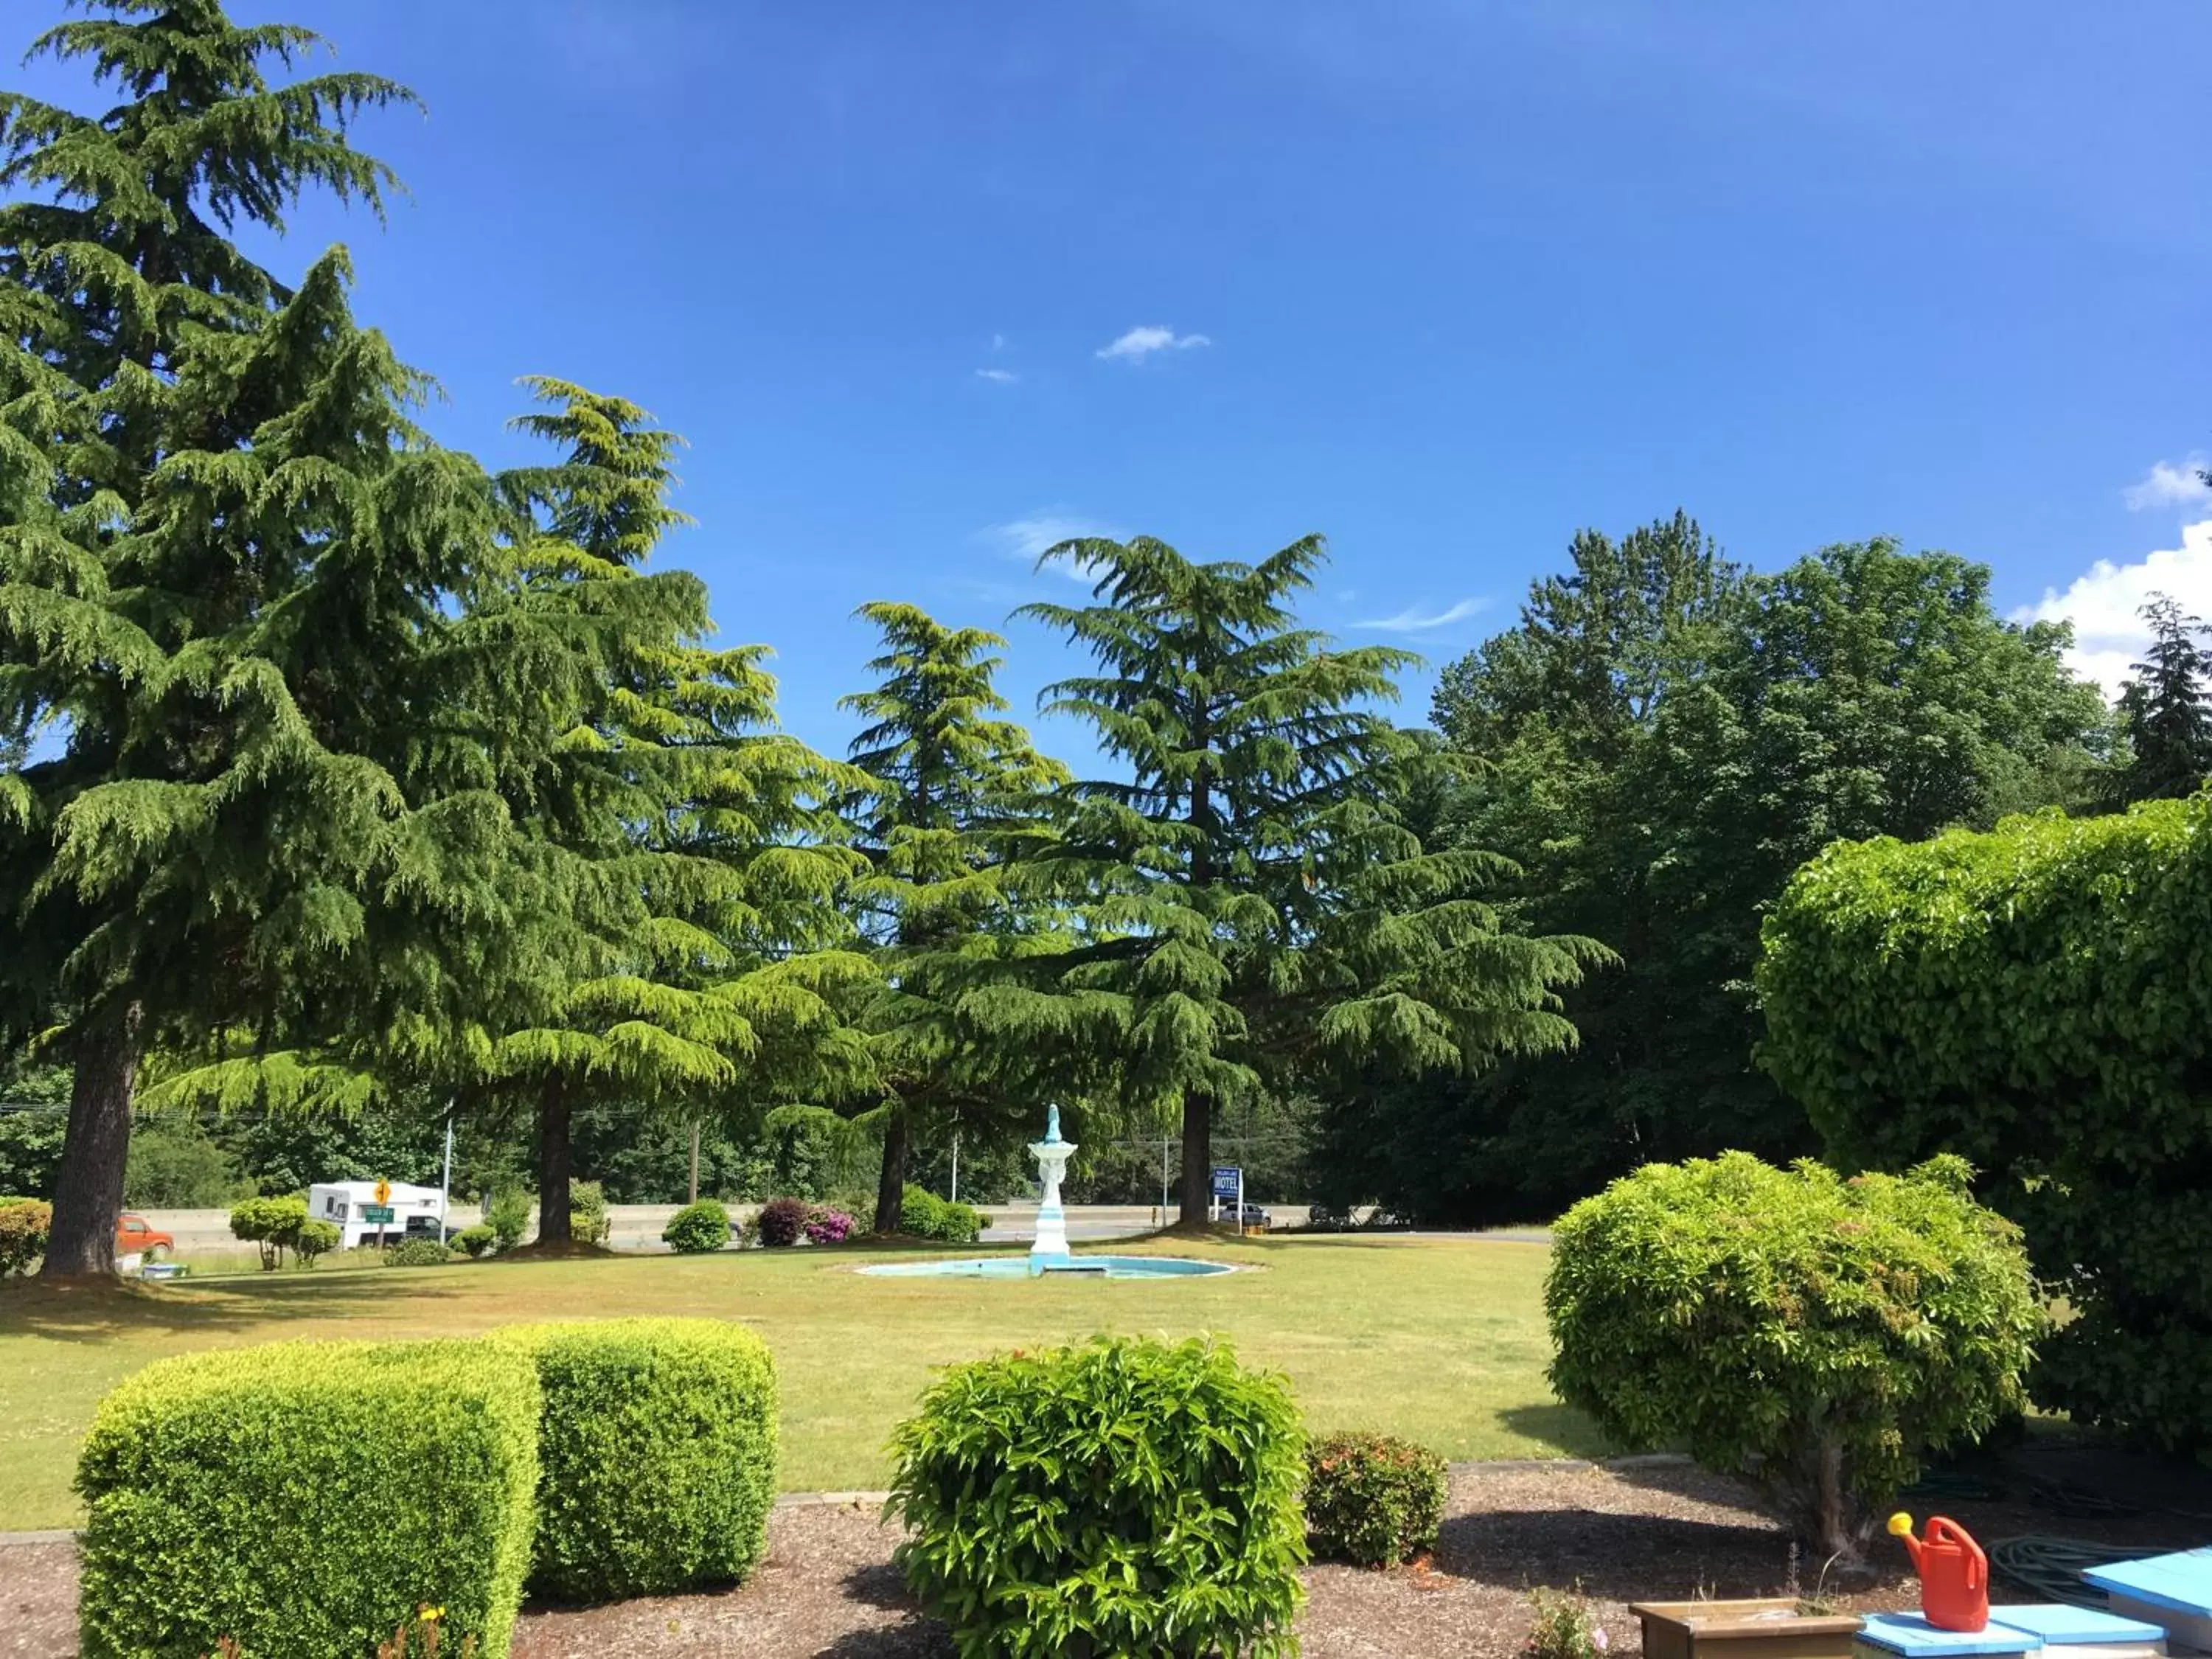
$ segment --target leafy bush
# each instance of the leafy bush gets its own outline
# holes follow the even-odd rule
[[[308,1220],[307,1200],[298,1197],[263,1197],[247,1199],[233,1206],[228,1221],[234,1237],[258,1244],[263,1269],[273,1271],[281,1264],[283,1249],[295,1243],[300,1228]]]
[[[954,1243],[976,1243],[987,1221],[981,1213],[968,1205],[946,1200],[921,1187],[909,1183],[902,1190],[900,1230],[907,1235]]]
[[[498,1249],[501,1251],[512,1250],[520,1243],[530,1224],[532,1205],[530,1194],[519,1189],[512,1188],[495,1193],[484,1206],[483,1222],[492,1229]]]
[[[292,1342],[167,1358],[125,1382],[102,1401],[80,1458],[76,1487],[89,1506],[82,1546],[80,1617],[86,1659],[192,1659],[228,1637],[254,1659],[315,1659],[368,1652],[424,1601],[440,1607],[451,1645],[473,1636],[484,1659],[506,1654],[529,1558],[540,1397],[533,1369],[524,1356],[483,1342],[440,1341],[393,1345]]]
[[[895,1480],[886,1514],[902,1517],[909,1531],[894,1557],[924,1606],[949,1624],[963,1659],[994,1656],[1293,1654],[1304,1540],[1297,1497],[1304,1467],[1297,1408],[1280,1378],[1242,1370],[1224,1346],[1103,1338],[1084,1346],[1000,1357],[950,1368],[894,1436]]]
[[[292,1245],[295,1257],[301,1266],[311,1267],[318,1258],[337,1248],[342,1240],[342,1230],[332,1223],[312,1218],[302,1222],[293,1236]]]
[[[384,1264],[390,1267],[435,1267],[446,1265],[452,1260],[449,1250],[434,1237],[409,1237],[382,1252]]]
[[[1577,1590],[1564,1594],[1540,1589],[1530,1591],[1529,1600],[1533,1615],[1532,1625],[1521,1649],[1524,1659],[1599,1659],[1609,1647],[1604,1629],[1598,1625],[1589,1605]]]
[[[493,1249],[495,1240],[495,1230],[488,1224],[480,1223],[463,1230],[456,1235],[450,1246],[471,1258],[480,1258]]]
[[[511,1328],[492,1339],[529,1353],[537,1365],[544,1397],[532,1592],[566,1601],[595,1601],[742,1582],[762,1555],[776,1483],[777,1406],[775,1367],[764,1341],[743,1326],[703,1319],[629,1319]]]
[[[795,1245],[801,1237],[807,1218],[808,1205],[796,1198],[775,1198],[763,1206],[754,1221],[754,1231],[761,1245],[773,1249]]]
[[[2148,803],[2116,817],[2014,817],[1989,834],[1952,833],[1912,845],[1883,840],[1833,847],[1796,873],[1766,922],[1758,979],[1770,1031],[1760,1057],[1784,1087],[1801,1098],[1838,1159],[1895,1169],[1941,1150],[1958,1152],[1985,1172],[1989,1200],[2020,1221],[2045,1289],[2063,1297],[2075,1316],[2045,1342],[2033,1385],[2039,1401],[2179,1453],[2212,1454],[2212,1094],[2203,1059],[2212,1020],[2212,974],[2205,971],[2204,917],[2212,912],[2212,797]]]
[[[44,1253],[51,1226],[52,1206],[36,1199],[0,1197],[0,1278],[27,1272]]]
[[[570,1212],[572,1236],[576,1243],[605,1245],[611,1236],[611,1219],[608,1213],[604,1186],[599,1182],[570,1181]]]
[[[851,1235],[854,1225],[854,1217],[846,1211],[829,1206],[816,1205],[810,1206],[804,1227],[805,1235],[811,1243],[819,1245],[841,1243]]]
[[[161,1117],[141,1123],[132,1133],[126,1156],[124,1204],[131,1209],[210,1208],[222,1206],[254,1192],[254,1182],[245,1176],[234,1156],[209,1136],[198,1122],[188,1117]]]
[[[670,1219],[660,1237],[677,1253],[692,1254],[718,1252],[727,1247],[731,1240],[728,1213],[725,1206],[714,1200],[702,1200],[679,1209]]]
[[[1310,1445],[1307,1453],[1304,1504],[1308,1530],[1317,1555],[1366,1566],[1394,1566],[1436,1545],[1446,1499],[1446,1466],[1439,1454],[1412,1443],[1382,1434],[1349,1433],[1332,1436]]]
[[[1811,1544],[1850,1560],[1890,1497],[1917,1478],[1930,1452],[1983,1433],[2024,1401],[2021,1380],[2043,1322],[2015,1227],[1968,1196],[1969,1169],[1958,1158],[1938,1158],[1902,1176],[1867,1175],[1848,1181],[1808,1160],[1785,1171],[1737,1152],[1715,1160],[1649,1165],[1575,1206],[1558,1224],[1545,1299],[1557,1353],[1549,1375],[1556,1390],[1616,1440],[1642,1449],[1684,1441],[1701,1464],[1762,1482]]]

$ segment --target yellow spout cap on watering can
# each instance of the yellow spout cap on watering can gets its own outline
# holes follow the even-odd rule
[[[1901,1538],[1911,1536],[1913,1522],[1911,1515],[1899,1510],[1890,1516],[1887,1523],[1887,1531],[1890,1535]]]

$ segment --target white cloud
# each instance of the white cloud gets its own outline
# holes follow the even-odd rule
[[[2121,565],[2100,559],[2063,592],[2049,588],[2039,603],[2015,611],[2016,622],[2069,620],[2076,638],[2067,660],[2076,673],[2097,682],[2114,698],[2131,675],[2130,664],[2142,659],[2149,637],[2138,613],[2141,606],[2155,592],[2179,599],[2185,612],[2212,617],[2212,519],[2183,526],[2180,548],[2151,552],[2140,562]]]
[[[975,372],[977,377],[998,384],[1013,384],[1019,380],[1019,375],[1015,372],[996,368],[979,368]]]
[[[1478,597],[1460,599],[1439,611],[1428,609],[1422,604],[1413,605],[1390,617],[1360,620],[1352,624],[1354,628],[1397,633],[1419,633],[1438,629],[1465,620],[1486,608],[1487,601]]]
[[[1197,333],[1177,335],[1172,328],[1164,325],[1140,325],[1131,328],[1094,355],[1106,360],[1120,359],[1137,362],[1160,350],[1182,350],[1211,345],[1209,337]]]
[[[1007,343],[1006,337],[1002,332],[994,332],[991,337],[990,349],[992,352],[996,353],[1005,349]]]
[[[2206,464],[2203,456],[2192,455],[2179,465],[2161,460],[2154,465],[2142,480],[2124,490],[2124,501],[2130,511],[2140,511],[2173,505],[2199,506],[2212,501],[2212,486],[2208,486],[2200,473]]]
[[[990,527],[982,532],[983,538],[996,544],[1006,556],[1033,564],[1048,549],[1065,541],[1091,538],[1126,540],[1128,532],[1101,521],[1056,509],[1046,509],[1014,520]],[[1061,573],[1088,586],[1091,579],[1084,574],[1084,568],[1072,562],[1062,562],[1053,567]]]

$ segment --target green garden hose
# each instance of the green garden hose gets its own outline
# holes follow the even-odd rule
[[[2101,1611],[2106,1605],[2106,1594],[2081,1578],[2083,1569],[2167,1553],[2174,1547],[2160,1545],[2108,1545],[2076,1538],[2036,1534],[1997,1540],[1989,1547],[1988,1554],[1994,1573],[2010,1583],[2045,1599]]]

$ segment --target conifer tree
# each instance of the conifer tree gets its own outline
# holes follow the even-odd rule
[[[344,256],[325,258],[293,294],[228,240],[240,221],[281,230],[283,211],[310,185],[378,207],[391,175],[346,142],[352,116],[410,96],[376,76],[332,74],[272,88],[261,71],[317,44],[310,32],[282,25],[236,28],[214,0],[112,0],[42,36],[33,52],[84,60],[127,97],[103,117],[86,118],[15,94],[0,95],[0,184],[27,197],[0,209],[0,410],[9,517],[0,531],[0,729],[44,752],[9,776],[0,807],[0,911],[7,915],[6,1019],[17,1029],[44,1025],[76,1069],[47,1272],[108,1270],[136,1076],[148,1043],[179,1030],[276,1028],[298,1012],[305,988],[359,938],[363,891],[423,871],[422,835],[393,775],[350,740],[389,722],[392,689],[489,523],[489,491],[469,464],[423,445],[403,414],[421,384],[349,315]]]
[[[2194,793],[2212,773],[2212,702],[2208,702],[2208,682],[2212,682],[2212,655],[2199,641],[2205,630],[2200,617],[2185,613],[2179,601],[2166,594],[2154,594],[2138,612],[2152,633],[2146,659],[2130,665],[2136,676],[2121,697],[2121,714],[2132,756],[2122,778],[2127,801],[2184,797]]]
[[[1037,868],[1062,895],[1085,897],[1091,936],[1048,963],[1052,989],[1073,1000],[1062,1013],[1033,1005],[1021,1015],[1040,1028],[1077,1031],[1094,1048],[1101,1024],[1111,1030],[1122,1097],[1133,1105],[1180,1111],[1182,1137],[1181,1221],[1204,1220],[1214,1109],[1301,1068],[1352,1068],[1383,1077],[1483,1066],[1502,1054],[1547,1052],[1574,1041],[1556,997],[1602,949],[1575,938],[1510,934],[1474,892],[1502,874],[1502,861],[1474,850],[1425,851],[1394,799],[1431,758],[1378,713],[1412,655],[1383,647],[1343,649],[1297,623],[1291,606],[1326,556],[1319,538],[1301,540],[1256,564],[1193,562],[1162,541],[1066,542],[1043,556],[1095,577],[1091,604],[1024,607],[1093,653],[1102,671],[1048,688],[1048,708],[1086,720],[1131,777],[1079,783],[1060,838],[1042,852]]]
[[[871,862],[871,874],[854,888],[864,933],[880,948],[884,977],[866,1016],[886,1103],[877,1117],[884,1139],[874,1227],[881,1233],[897,1231],[915,1119],[951,1109],[994,1111],[1024,1103],[1018,1081],[1031,1070],[1029,1056],[989,1040],[990,1030],[963,1012],[970,1000],[1000,991],[996,966],[1036,947],[1048,935],[1034,907],[1008,879],[1012,860],[1042,833],[1047,794],[1070,781],[1065,768],[1037,753],[1023,727],[997,717],[1009,707],[994,682],[1005,640],[981,629],[946,627],[912,605],[874,602],[858,612],[879,629],[884,650],[867,665],[878,683],[841,702],[870,722],[852,744],[848,758],[873,781],[852,806],[857,845]]]

